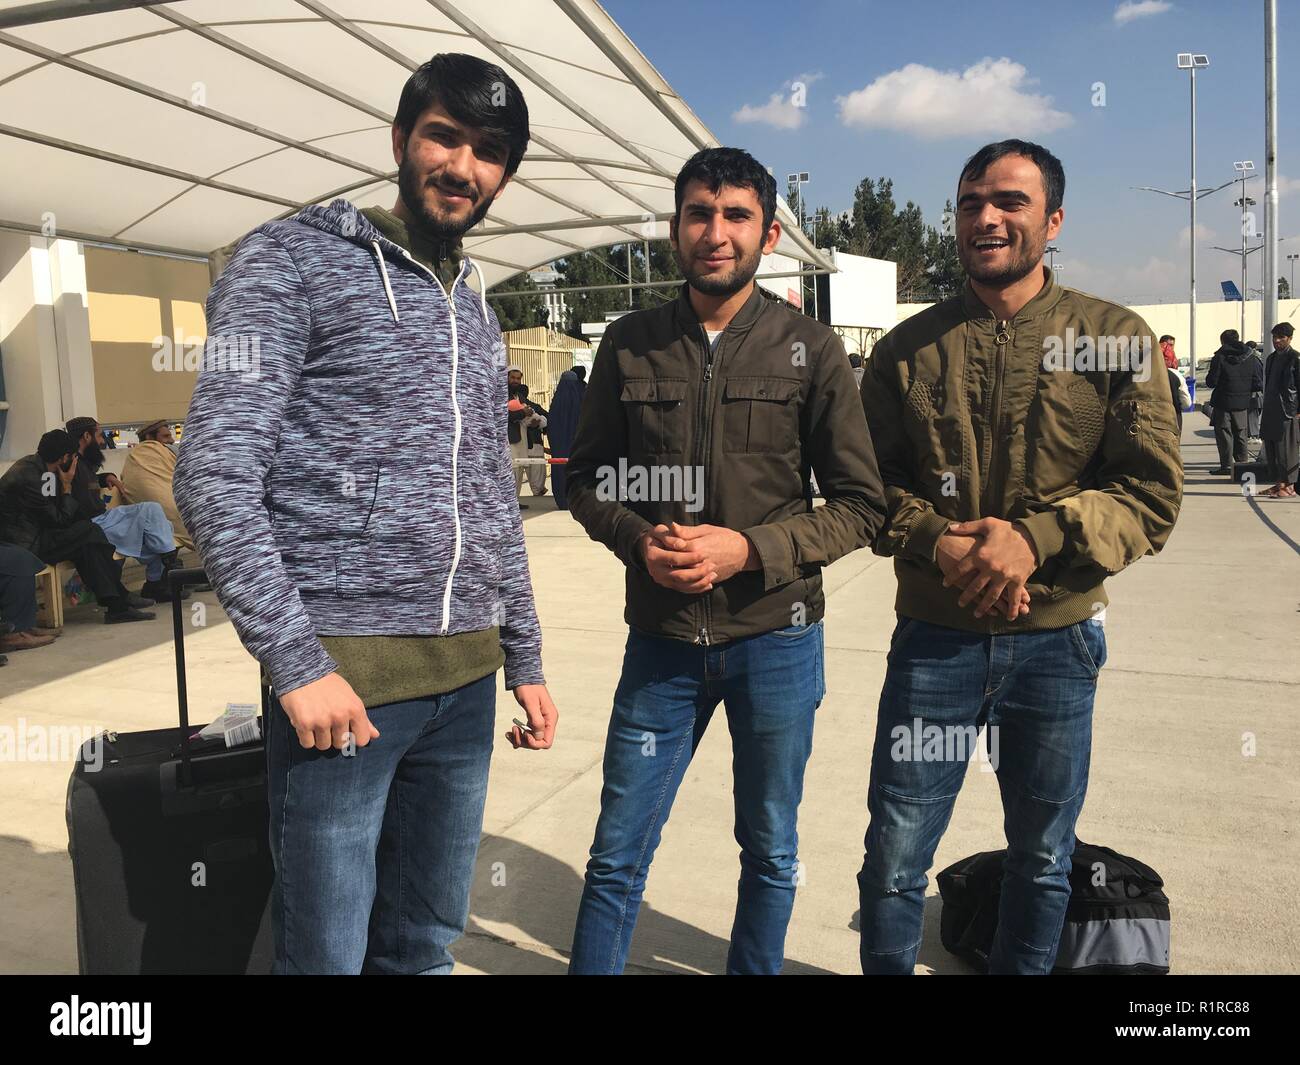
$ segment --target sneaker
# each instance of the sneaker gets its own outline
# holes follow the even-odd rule
[[[53,643],[55,638],[51,636],[38,636],[25,632],[16,632],[0,636],[0,652],[11,652],[32,649]]]
[[[140,610],[130,607],[113,612],[106,612],[104,621],[108,624],[153,620],[156,616],[154,613]]]
[[[138,609],[146,608],[155,605],[156,600],[135,593],[127,592],[126,601],[129,606]]]
[[[34,627],[26,631],[32,634],[40,636],[49,636],[57,638],[63,634],[63,627],[54,628],[38,626]]]

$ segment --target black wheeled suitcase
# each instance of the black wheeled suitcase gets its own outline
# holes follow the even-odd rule
[[[66,809],[74,882],[79,969],[82,974],[215,974],[269,973],[272,960],[269,903],[273,872],[269,844],[265,753],[262,739],[233,749],[192,750],[190,727],[186,695],[181,588],[206,581],[202,569],[170,571],[180,727],[98,737],[82,746],[69,783]],[[262,719],[268,711],[268,693],[263,690]]]

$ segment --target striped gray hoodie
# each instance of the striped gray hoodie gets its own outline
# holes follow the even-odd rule
[[[278,695],[318,679],[337,668],[316,635],[438,635],[500,627],[507,687],[542,682],[541,646],[507,437],[505,348],[495,316],[466,280],[477,267],[466,256],[449,296],[431,273],[383,235],[351,204],[340,199],[261,226],[245,237],[208,295],[205,356],[186,420],[174,480],[175,502],[201,553],[209,580],[247,650],[265,666]]]

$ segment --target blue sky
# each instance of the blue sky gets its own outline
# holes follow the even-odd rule
[[[891,176],[900,204],[911,198],[937,226],[963,160],[983,143],[1016,134],[1044,144],[1062,159],[1067,177],[1066,218],[1058,243],[1063,283],[1131,304],[1187,298],[1187,202],[1130,189],[1137,184],[1185,190],[1189,163],[1188,74],[1175,68],[1176,52],[1205,52],[1212,66],[1197,73],[1198,185],[1203,188],[1232,178],[1234,160],[1253,159],[1261,176],[1247,186],[1263,228],[1263,0],[1041,1],[1037,3],[845,0],[714,0],[603,0],[607,11],[722,142],[748,148],[782,180],[788,171],[809,170],[808,202],[840,210],[850,206],[854,187],[862,177]],[[1285,254],[1300,250],[1300,126],[1290,102],[1300,95],[1300,3],[1278,4],[1280,229],[1280,266],[1289,274]],[[1200,201],[1198,213],[1198,288],[1202,299],[1216,297],[1222,279],[1240,279],[1240,260],[1210,247],[1240,244],[1240,220],[1233,186]],[[804,107],[790,104],[795,81],[805,85]],[[1260,254],[1250,257],[1251,285],[1259,285]],[[1093,106],[1097,82],[1104,84],[1104,106]]]

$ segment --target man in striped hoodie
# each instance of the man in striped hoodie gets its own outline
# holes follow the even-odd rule
[[[518,87],[501,68],[466,55],[439,54],[413,74],[405,86],[391,133],[400,193],[392,210],[359,210],[342,199],[263,225],[245,237],[209,295],[206,355],[187,419],[174,484],[177,505],[202,555],[209,580],[247,649],[260,661],[278,703],[266,725],[274,880],[272,907],[277,972],[446,972],[453,966],[448,947],[463,931],[482,820],[495,717],[495,673],[499,667],[530,723],[507,734],[515,748],[544,749],[552,744],[558,714],[544,684],[535,610],[507,440],[504,344],[477,267],[460,250],[460,236],[484,216],[517,168],[528,143],[528,113]]]

